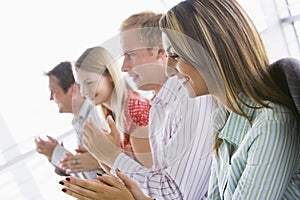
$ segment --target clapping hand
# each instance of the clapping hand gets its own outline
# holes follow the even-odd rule
[[[84,125],[83,130],[83,144],[86,149],[99,161],[97,162],[101,162],[111,167],[117,157],[121,152],[120,143],[120,133],[116,126],[115,122],[114,121],[111,116],[108,116],[107,120],[111,131],[109,133],[107,130],[103,129],[99,129],[95,123],[92,119],[87,119]]]

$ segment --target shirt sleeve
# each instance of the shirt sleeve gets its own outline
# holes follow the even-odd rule
[[[114,174],[115,169],[119,169],[121,172],[126,174],[135,181],[136,181],[143,191],[149,196],[156,199],[165,199],[163,200],[170,199],[182,199],[182,195],[178,186],[169,174],[167,174],[165,170],[158,170],[160,169],[155,170],[144,167],[138,163],[134,160],[123,153],[121,153],[117,158],[111,168],[111,173]]]
[[[59,161],[64,158],[64,154],[67,152],[69,152],[68,150],[59,144],[57,144],[53,151],[51,159],[51,163],[55,166],[58,167],[60,166],[60,162]]]
[[[216,161],[215,159],[217,158],[213,158],[213,160],[211,170],[210,181],[209,179],[208,199],[214,199],[212,200],[219,199],[220,199],[220,194],[219,190],[217,177],[216,172]]]
[[[212,114],[215,109],[212,98],[209,96],[202,96],[201,101],[193,99],[184,98],[180,101],[178,105],[174,105],[175,113],[171,114],[174,119],[170,125],[166,128],[171,129],[172,135],[170,135],[170,139],[168,140],[167,144],[162,143],[158,141],[158,148],[157,159],[160,167],[170,166],[176,160],[181,159],[184,154],[192,149],[197,149],[199,158],[205,162],[206,157],[210,157],[213,150],[212,123]],[[197,145],[194,148],[190,145]],[[196,139],[197,143],[193,143]],[[207,164],[211,165],[211,162],[207,163]],[[189,111],[193,110],[193,112]],[[210,174],[210,170],[208,173]]]
[[[297,123],[282,122],[274,121],[265,122],[258,126],[254,126],[252,130],[255,134],[251,139],[250,137],[251,144],[248,152],[248,156],[246,166],[238,183],[237,187],[233,193],[232,199],[282,199],[284,193],[286,194],[291,188],[287,189],[288,185],[293,174],[298,166],[300,137],[299,136],[299,128],[294,128]],[[225,192],[225,198],[228,193]]]
[[[183,196],[179,186],[175,179],[174,175],[169,174],[180,166],[180,170],[187,171],[196,176],[201,170],[201,175],[203,178],[198,179],[204,181],[196,183],[203,186],[204,189],[203,194],[207,193],[208,179],[210,172],[210,167],[211,163],[210,159],[212,148],[211,142],[209,142],[211,134],[211,122],[210,115],[214,108],[212,103],[212,99],[208,97],[204,97],[202,101],[196,101],[186,98],[179,102],[179,105],[174,105],[173,109],[177,115],[168,114],[168,116],[174,118],[174,120],[169,120],[170,124],[166,124],[166,129],[169,128],[170,138],[164,142],[157,144],[158,151],[155,152],[157,159],[154,159],[155,164],[153,168],[149,169],[142,166],[138,163],[124,155],[123,154],[118,157],[112,167],[113,170],[117,168],[128,175],[136,181],[151,198],[174,199],[182,199]],[[198,159],[202,161],[201,168],[197,168],[183,164],[188,156],[193,150],[198,151]],[[192,142],[197,135],[197,144]],[[196,145],[196,147],[192,149],[192,145]],[[194,112],[187,112],[191,110]],[[196,120],[191,120],[195,118]]]
[[[148,100],[144,97],[138,94],[131,93],[129,96],[129,99],[126,106],[125,107],[125,127],[126,133],[130,133],[134,131],[135,130],[137,126],[147,126],[149,122],[149,117],[150,105]]]

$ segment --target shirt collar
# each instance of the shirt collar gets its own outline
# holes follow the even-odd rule
[[[78,115],[73,118],[73,124],[74,124],[80,119],[86,119],[88,116],[93,107],[93,104],[91,100],[87,97],[86,97],[80,109],[80,111]]]
[[[250,107],[258,107],[258,105],[249,98],[244,95],[240,94],[240,99],[248,106],[242,105],[241,106],[242,109],[249,118],[249,120],[245,117],[238,114],[234,112],[230,112],[228,116],[224,126],[220,133],[218,137],[222,139],[226,140],[231,144],[237,146],[239,146],[251,126],[250,122],[251,123],[253,119],[253,117],[256,111],[257,110]]]
[[[178,77],[171,77],[166,80],[166,81],[156,96],[154,96],[154,98],[150,100],[150,104],[152,105],[157,104],[168,104],[169,102],[173,102],[179,99],[184,95],[186,95],[183,87],[179,82],[177,78]]]

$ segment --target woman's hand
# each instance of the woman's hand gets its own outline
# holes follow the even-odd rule
[[[90,199],[99,200],[107,200],[111,199],[118,200],[134,200],[133,196],[127,188],[114,177],[105,175],[106,176],[99,177],[99,180],[91,180],[81,179],[74,177],[67,177],[67,180],[60,181],[60,184],[63,184],[65,187],[61,190],[65,193],[78,199],[86,200]]]
[[[98,180],[90,180],[82,179],[74,177],[68,177],[64,180],[60,181],[59,183],[65,186],[62,190],[65,193],[78,199],[86,200],[90,199],[99,200],[107,200],[111,199],[118,200],[151,200],[151,198],[147,197],[141,190],[134,181],[133,182],[130,178],[116,170],[116,173],[120,180],[124,181],[124,184],[119,181],[115,177],[106,175],[102,176],[98,176]]]
[[[95,123],[92,119],[87,119],[84,125],[83,130],[83,144],[86,149],[100,162],[105,164],[111,167],[117,157],[121,152],[120,145],[120,134],[117,128],[116,129],[116,125],[111,116],[110,115],[107,119],[108,123],[110,127],[110,133],[107,131],[103,129],[99,129]]]

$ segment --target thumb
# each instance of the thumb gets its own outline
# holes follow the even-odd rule
[[[64,158],[68,158],[73,156],[74,155],[70,152],[65,152],[64,154]]]
[[[116,126],[116,124],[111,115],[110,114],[107,118],[107,121],[109,126],[111,130],[110,135],[114,137],[118,137],[119,136],[119,132]]]
[[[84,146],[79,145],[78,144],[78,148],[74,150],[78,153],[84,153],[88,151],[83,147]]]
[[[127,176],[119,171],[117,168],[115,171],[118,178],[120,178],[123,182],[124,184],[129,190],[134,188],[137,187],[137,184]]]
[[[50,136],[48,134],[47,137],[51,142],[55,142],[56,140]]]

